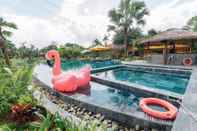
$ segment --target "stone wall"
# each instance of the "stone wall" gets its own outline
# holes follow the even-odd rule
[[[183,65],[182,62],[184,58],[192,58],[193,64],[193,65],[197,65],[197,54],[169,54],[168,57],[168,64],[173,65]],[[163,64],[163,55],[161,54],[153,54],[153,56],[152,54],[148,60],[148,62],[156,64]]]

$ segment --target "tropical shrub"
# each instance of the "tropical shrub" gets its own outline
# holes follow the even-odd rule
[[[33,66],[31,65],[30,65],[19,66],[21,67],[12,66],[11,68],[3,67],[1,65],[0,70],[0,110],[0,116],[3,116],[10,111],[10,109],[13,104],[20,103],[24,104],[29,103],[35,103],[35,100],[33,100],[32,93],[28,90],[28,86],[31,82],[32,76],[32,72]]]
[[[88,122],[88,123],[84,121],[77,122],[69,118],[64,118],[64,119],[58,114],[60,113],[56,113],[55,115],[48,114],[47,117],[42,117],[42,121],[40,122],[34,122],[30,124],[30,128],[35,130],[35,129],[40,131],[47,130],[65,131],[108,131],[108,129],[103,125],[99,123],[101,122],[94,120],[96,121]]]
[[[106,126],[102,125],[100,122],[95,120],[96,121],[89,122],[83,121],[77,122],[73,120],[70,118],[62,118],[57,112],[55,115],[51,115],[49,112],[46,116],[40,116],[41,118],[42,119],[34,122],[28,123],[27,123],[23,125],[19,126],[15,124],[11,123],[10,125],[9,123],[7,124],[0,125],[0,130],[6,130],[10,131],[15,130],[25,130],[42,131],[46,131],[50,130],[55,131],[111,131],[114,129],[107,129]]]

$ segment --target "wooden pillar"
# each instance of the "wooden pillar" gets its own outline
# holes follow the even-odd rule
[[[150,55],[151,54],[150,47],[150,43],[148,43],[148,54]]]
[[[168,54],[168,44],[166,40],[164,43],[163,57],[164,61],[163,63],[166,65],[167,64]]]

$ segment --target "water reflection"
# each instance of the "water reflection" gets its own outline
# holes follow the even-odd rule
[[[110,99],[114,104],[116,106],[121,108],[134,107],[139,108],[139,105],[138,107],[140,97],[130,93],[129,91],[120,90],[116,90],[111,88],[108,88],[108,92],[111,93],[115,94],[113,95],[112,95]]]

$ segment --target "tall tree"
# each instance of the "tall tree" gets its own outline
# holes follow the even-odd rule
[[[192,17],[189,21],[188,20],[187,26],[183,27],[189,29],[195,32],[197,32],[197,16]]]
[[[0,18],[0,36],[3,40],[2,44],[2,48],[4,55],[6,63],[7,64],[9,65],[10,63],[8,54],[7,49],[7,45],[6,47],[7,40],[12,34],[12,32],[7,29],[17,29],[17,27],[14,23],[5,21],[1,16]]]
[[[149,14],[148,10],[146,7],[145,3],[141,1],[131,0],[121,0],[119,7],[117,9],[113,9],[109,12],[109,16],[113,25],[109,25],[109,30],[113,30],[111,31],[118,30],[122,30],[124,34],[124,38],[125,52],[125,56],[128,56],[128,44],[129,46],[128,40],[129,30],[133,29],[131,28],[136,28],[136,26],[140,26],[145,24],[144,16]]]
[[[135,40],[143,36],[142,33],[142,31],[138,28],[134,28],[128,31],[128,35],[127,42],[130,43],[134,43],[134,39]],[[122,30],[118,31],[120,30],[116,31],[116,32],[113,38],[113,43],[117,45],[119,45],[123,43],[124,43],[124,32]]]

